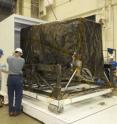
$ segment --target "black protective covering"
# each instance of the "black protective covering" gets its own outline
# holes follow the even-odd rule
[[[33,26],[21,30],[21,46],[24,52],[24,57],[26,60],[26,64],[29,64],[28,65],[25,69],[29,71],[29,75],[31,75],[31,73],[33,73],[32,75],[34,78],[34,75],[38,75],[38,73],[42,74],[41,73],[35,65],[41,64],[52,65],[60,64],[63,68],[65,68],[69,70],[69,66],[72,60],[72,56],[74,52],[76,52],[80,54],[82,59],[83,65],[83,67],[85,67],[89,69],[93,75],[94,76],[103,79],[104,77],[104,70],[103,65],[104,65],[103,61],[102,44],[102,36],[101,25],[97,23],[93,22],[83,19],[75,19],[66,21],[58,22],[54,22]],[[54,78],[54,72],[50,77],[50,78]],[[66,75],[70,72],[69,71],[65,71]],[[35,77],[39,79],[39,76]],[[63,74],[64,70],[63,72],[62,70],[62,76]],[[34,66],[32,68],[31,64],[32,65]],[[50,76],[45,75],[48,77]],[[45,78],[48,80],[50,79]],[[32,70],[34,71],[30,72]]]

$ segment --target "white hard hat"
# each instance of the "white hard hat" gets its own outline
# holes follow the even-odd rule
[[[21,52],[19,53],[23,54],[23,52],[21,48],[17,48],[16,47],[15,52]]]

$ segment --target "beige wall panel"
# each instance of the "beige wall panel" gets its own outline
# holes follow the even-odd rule
[[[23,15],[26,16],[30,17],[31,15],[31,0],[24,0],[23,7]]]

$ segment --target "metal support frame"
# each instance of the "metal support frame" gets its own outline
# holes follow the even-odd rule
[[[63,106],[70,104],[71,104],[82,101],[88,99],[89,99],[100,96],[107,94],[112,93],[113,88],[112,90],[112,88],[104,89],[100,89],[96,88],[99,90],[95,90],[90,93],[91,92],[84,94],[81,95],[77,94],[73,95],[68,97],[61,100],[58,100],[48,96],[39,94],[37,93],[32,93],[28,91],[24,91],[24,97],[30,97],[46,103],[48,103],[58,106],[62,104],[63,104]]]
[[[56,85],[53,90],[52,92],[52,96],[57,99],[59,99],[61,92],[61,75],[62,77],[61,70],[61,65],[58,64],[56,67],[57,79]]]

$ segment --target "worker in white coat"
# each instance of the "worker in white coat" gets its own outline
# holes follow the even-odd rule
[[[0,64],[0,91],[1,89],[1,81],[2,77],[1,73],[2,71],[2,64]],[[3,51],[4,50],[0,49],[0,59],[3,55]]]

